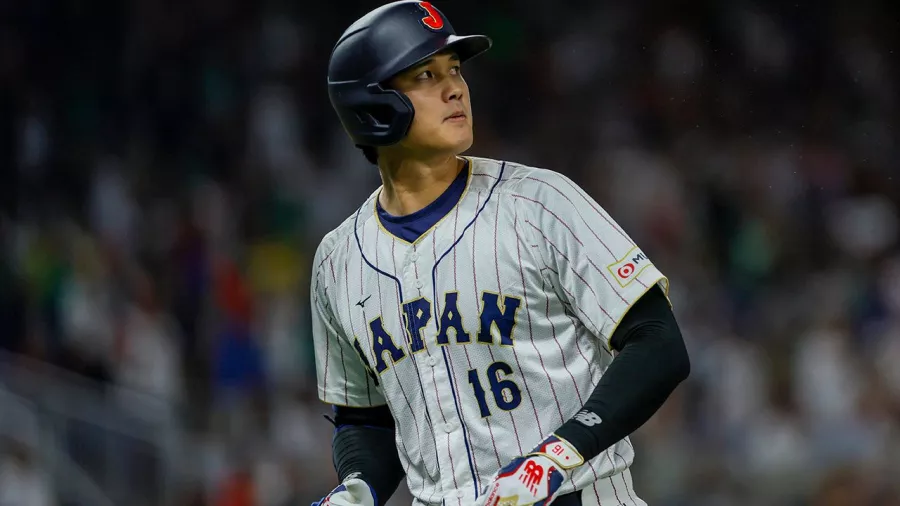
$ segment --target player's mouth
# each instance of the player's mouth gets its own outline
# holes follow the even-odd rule
[[[458,111],[446,117],[444,121],[454,122],[458,122],[465,121],[466,117],[467,117],[464,111]]]

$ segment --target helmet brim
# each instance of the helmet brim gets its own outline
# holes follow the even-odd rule
[[[384,82],[436,55],[443,52],[452,51],[458,56],[461,62],[467,61],[487,51],[492,45],[492,41],[489,37],[482,35],[468,35],[464,36],[450,35],[442,39],[431,39],[415,50],[405,55],[401,55],[393,62],[386,67],[377,71],[376,81]]]
[[[492,41],[489,37],[482,35],[474,35],[462,36],[452,35],[447,38],[447,42],[444,48],[438,52],[449,50],[454,51],[459,57],[462,63],[481,54],[490,49],[492,45]]]

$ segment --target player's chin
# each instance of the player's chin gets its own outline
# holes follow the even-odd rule
[[[442,132],[443,144],[449,147],[451,147],[458,152],[462,152],[468,150],[472,145],[474,141],[473,132],[471,126],[467,126],[464,128],[455,128],[447,129]]]

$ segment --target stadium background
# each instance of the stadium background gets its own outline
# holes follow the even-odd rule
[[[377,173],[347,141],[330,108],[323,83],[329,50],[344,27],[376,3],[224,0],[30,0],[0,3],[0,407],[0,505],[281,506],[310,503],[333,487],[329,426],[315,397],[313,361],[307,316],[309,263],[318,240],[378,184]],[[437,1],[459,31],[491,34],[496,48],[466,68],[477,122],[474,153],[561,170],[579,182],[615,216],[671,279],[673,300],[693,361],[693,375],[636,438],[635,482],[653,506],[897,506],[900,502],[900,248],[898,242],[900,99],[900,16],[893,2],[674,1]],[[391,503],[409,504],[404,490]]]

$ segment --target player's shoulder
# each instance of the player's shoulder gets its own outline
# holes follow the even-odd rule
[[[369,214],[359,212],[372,204],[372,200],[377,193],[373,193],[368,199],[351,214],[347,217],[337,226],[325,234],[318,244],[314,257],[313,272],[318,272],[326,262],[334,261],[347,251],[347,241],[356,241],[356,231],[364,224],[365,220],[369,218]]]
[[[479,182],[480,177],[482,184],[491,185],[494,193],[513,195],[529,198],[538,199],[553,194],[572,194],[583,190],[572,180],[559,172],[550,169],[532,166],[512,161],[506,161],[480,157],[469,157],[472,164],[473,183]]]

